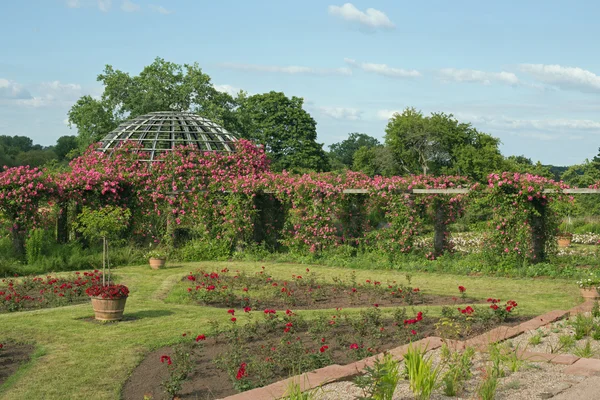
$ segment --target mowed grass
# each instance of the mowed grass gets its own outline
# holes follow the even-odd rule
[[[172,302],[181,295],[169,291],[189,272],[198,269],[218,271],[226,267],[232,270],[243,270],[250,274],[259,270],[263,264],[274,278],[290,278],[292,274],[302,274],[308,266],[319,278],[328,281],[333,277],[349,277],[349,269],[307,265],[229,262],[205,262],[173,265],[165,269],[155,271],[146,266],[123,267],[115,270],[120,282],[129,286],[131,292],[124,314],[135,319],[117,323],[103,324],[88,322],[85,318],[93,316],[93,311],[89,303],[59,308],[0,314],[0,343],[9,340],[34,343],[43,350],[21,373],[0,387],[0,399],[118,399],[123,385],[130,373],[149,351],[176,342],[184,331],[194,335],[208,332],[208,320],[226,321],[230,316],[222,309]],[[519,303],[519,313],[523,315],[537,315],[553,309],[568,309],[581,301],[577,287],[573,281],[541,279],[512,279],[480,276],[476,277],[420,273],[412,273],[412,284],[426,293],[452,295],[458,295],[458,285],[466,286],[469,297],[511,299]],[[406,281],[403,271],[380,271],[355,270],[358,282],[373,278],[384,283],[390,281]],[[441,307],[419,307],[414,308],[438,316]],[[308,318],[331,311],[300,311]]]

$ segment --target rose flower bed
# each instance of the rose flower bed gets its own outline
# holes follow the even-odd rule
[[[275,279],[262,267],[253,276],[239,271],[232,272],[226,268],[218,272],[200,271],[187,275],[181,284],[187,292],[187,299],[200,304],[221,307],[281,308],[310,309],[362,307],[377,304],[381,306],[404,305],[442,305],[457,304],[460,298],[461,303],[474,302],[476,299],[466,298],[466,289],[460,285],[456,296],[444,296],[424,294],[420,288],[411,286],[410,278],[407,274],[407,282],[403,284],[396,281],[384,282],[369,278],[363,282],[357,282],[355,273],[351,271],[347,280],[335,276],[330,282],[319,279],[317,275],[308,268],[301,274],[292,274],[289,279]]]
[[[138,399],[144,397],[161,398],[163,392],[172,397],[189,398],[219,398],[268,384],[284,378],[333,364],[346,364],[431,335],[455,339],[467,339],[500,324],[514,324],[522,320],[513,314],[517,304],[513,300],[502,304],[498,299],[490,299],[489,305],[458,307],[444,305],[441,318],[430,317],[414,308],[395,307],[391,313],[384,313],[380,307],[372,306],[353,313],[337,308],[329,315],[322,313],[309,321],[300,314],[288,309],[284,311],[267,308],[256,312],[249,306],[239,309],[228,309],[226,322],[211,321],[209,331],[205,334],[184,333],[177,344],[150,353],[136,369],[124,386],[123,395],[124,399]]]
[[[41,308],[54,307],[83,302],[88,300],[87,289],[102,283],[102,272],[95,270],[92,272],[77,272],[72,276],[65,278],[60,278],[49,276],[43,277],[26,277],[19,280],[3,279],[0,285],[0,312],[13,312]]]

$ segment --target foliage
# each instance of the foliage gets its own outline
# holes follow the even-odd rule
[[[329,170],[328,161],[321,144],[317,143],[316,121],[303,108],[303,99],[293,96],[290,100],[284,93],[272,91],[268,93],[254,95],[241,99],[238,111],[241,127],[240,133],[243,138],[250,139],[262,144],[272,160],[273,169],[277,171],[286,170],[313,170],[320,171]]]
[[[119,233],[126,229],[131,213],[128,209],[124,209],[113,206],[106,206],[100,209],[94,210],[88,207],[83,208],[77,219],[77,230],[90,240],[96,240],[102,238],[114,239],[118,237]]]
[[[330,156],[347,168],[352,168],[354,161],[354,156],[357,151],[362,148],[369,149],[379,146],[379,141],[375,138],[363,133],[354,132],[349,134],[348,138],[340,142],[330,145]]]
[[[492,229],[485,239],[484,253],[491,259],[509,259],[520,263],[545,261],[555,250],[554,239],[557,232],[558,218],[556,209],[560,206],[561,202],[567,202],[571,199],[563,194],[561,189],[567,186],[542,177],[528,174],[510,173],[505,172],[501,174],[490,174],[487,186],[476,185],[472,195],[478,194],[480,201],[493,209],[493,219],[489,223]],[[546,193],[544,189],[554,189],[555,193]]]
[[[410,389],[419,400],[425,400],[430,398],[433,391],[436,387],[442,371],[442,366],[440,365],[433,367],[433,360],[431,356],[425,358],[426,349],[424,350],[418,347],[413,347],[411,343],[404,357],[405,369],[405,375],[409,381]]]
[[[456,396],[463,391],[465,383],[470,379],[472,375],[471,371],[472,363],[472,359],[475,353],[473,348],[468,347],[463,352],[455,351],[451,351],[445,343],[442,347],[441,352],[442,361],[446,366],[446,370],[442,378],[443,388],[444,394],[448,396]]]
[[[425,116],[414,108],[407,108],[401,114],[397,113],[390,119],[386,128],[385,143],[393,152],[396,162],[400,165],[404,173],[441,174],[459,174],[470,177],[478,181],[483,181],[489,173],[501,169],[502,157],[498,149],[499,140],[488,135],[479,132],[468,123],[459,123],[451,114],[439,113],[433,113],[429,116]]]
[[[61,306],[80,302],[87,298],[86,293],[88,289],[97,285],[102,280],[102,274],[97,270],[90,272],[76,272],[74,276],[70,276],[65,278],[59,278],[51,276],[41,277],[27,277],[17,280],[12,279],[5,281],[6,288],[0,287],[0,311],[12,312],[38,308],[43,308]]]
[[[587,274],[576,282],[577,284],[580,288],[591,289],[598,289],[600,286],[600,277],[597,272],[592,271]]]
[[[212,84],[208,75],[203,73],[197,63],[180,65],[156,58],[154,62],[146,67],[136,77],[107,65],[102,73],[96,79],[103,84],[104,90],[100,101],[86,95],[79,99],[69,112],[69,123],[77,126],[79,145],[83,149],[96,142],[113,129],[126,118],[131,118],[151,112],[175,110],[196,112],[222,125],[230,131],[237,131],[236,119],[233,115],[234,101],[229,94],[217,91]]]
[[[172,357],[165,355],[161,356],[160,360],[164,365],[166,362],[168,373],[168,378],[163,381],[161,385],[168,394],[173,398],[175,398],[182,388],[183,383],[193,370],[194,366],[192,359],[197,350],[197,346],[201,348],[201,344],[197,339],[195,342],[190,340],[184,340],[172,346]]]
[[[366,374],[355,378],[354,382],[356,386],[362,389],[366,399],[383,400],[392,400],[397,384],[400,379],[399,368],[399,364],[390,353],[386,353],[382,359],[376,358],[372,367],[365,367]]]

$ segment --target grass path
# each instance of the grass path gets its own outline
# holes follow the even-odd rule
[[[273,277],[286,278],[305,270],[306,265],[228,262],[183,264],[156,271],[146,266],[124,267],[115,270],[120,282],[127,284],[131,291],[125,311],[126,315],[136,319],[113,324],[96,324],[83,319],[94,315],[89,303],[58,308],[15,313],[0,314],[0,343],[9,339],[37,344],[43,351],[24,371],[0,387],[0,399],[119,399],[121,388],[128,376],[148,351],[173,343],[186,331],[195,334],[208,332],[207,322],[212,319],[226,320],[229,316],[221,309],[163,302],[169,291],[186,273],[199,267],[218,271],[225,267],[253,272],[265,265]],[[457,285],[465,285],[469,296],[482,298],[495,297],[504,300],[513,299],[518,302],[521,314],[536,315],[550,310],[571,308],[580,301],[577,287],[572,281],[539,279],[512,279],[488,277],[473,277],[420,273],[412,273],[412,284],[427,293],[438,294],[458,294]],[[382,282],[406,279],[402,271],[378,271],[356,270],[357,280],[376,279]],[[348,269],[308,265],[321,279],[348,275]],[[309,318],[326,310],[301,312]],[[439,307],[426,307],[431,315],[439,313]]]

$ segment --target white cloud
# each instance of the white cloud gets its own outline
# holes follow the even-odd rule
[[[296,75],[296,74],[319,75],[351,75],[352,71],[348,68],[317,68],[301,66],[278,66],[260,65],[250,64],[228,63],[222,63],[221,66],[227,68],[241,70],[260,72],[282,73]]]
[[[239,93],[241,89],[228,84],[219,85],[215,84],[213,84],[213,86],[217,91],[227,93],[232,96],[235,97]]]
[[[162,6],[156,5],[149,5],[149,8],[154,11],[164,15],[167,15],[173,13],[173,11],[172,10],[168,10]]]
[[[328,8],[329,13],[350,22],[355,22],[371,28],[394,28],[395,26],[390,20],[384,12],[369,7],[365,12],[359,10],[352,3],[346,3],[341,6],[330,5]]]
[[[98,7],[102,12],[107,12],[110,10],[111,6],[112,0],[99,0],[97,1]]]
[[[344,61],[350,66],[364,70],[365,72],[369,72],[389,77],[400,78],[411,78],[420,77],[421,73],[416,70],[409,70],[398,68],[391,67],[385,64],[366,63],[358,62],[355,59],[345,58]]]
[[[381,120],[388,120],[393,117],[395,113],[401,114],[402,112],[403,111],[399,110],[381,109],[383,110],[378,110],[376,114],[377,118]]]
[[[4,104],[11,104],[21,106],[29,107],[64,106],[72,105],[72,103],[84,94],[82,87],[78,84],[68,83],[62,83],[58,81],[45,82],[40,84],[30,85],[27,89],[15,82],[4,79],[0,79],[0,101]],[[32,96],[31,92],[35,93]]]
[[[443,80],[450,80],[458,82],[465,82],[480,83],[486,85],[496,82],[512,85],[517,85],[519,81],[518,77],[513,73],[504,71],[500,72],[486,72],[477,70],[465,69],[444,68],[440,70],[440,74]]]
[[[519,66],[521,70],[530,74],[537,79],[547,84],[554,85],[565,90],[576,90],[584,92],[600,92],[600,77],[593,72],[576,67],[565,67],[558,65],[532,64],[523,64]]]
[[[140,10],[140,5],[137,4],[129,0],[124,0],[121,6],[121,10],[125,12],[136,12]]]
[[[5,79],[0,78],[0,99],[15,99],[19,100],[32,98],[31,94],[24,88],[16,82]]]
[[[361,118],[362,111],[354,108],[336,107],[326,106],[322,106],[317,109],[324,114],[334,119],[349,120],[353,121]]]
[[[67,0],[66,3],[67,7],[72,8],[79,8],[81,5],[80,0]]]

